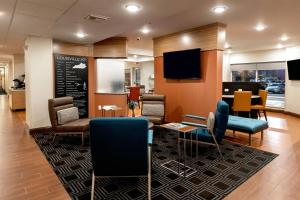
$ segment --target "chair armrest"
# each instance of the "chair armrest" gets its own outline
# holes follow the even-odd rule
[[[180,122],[185,125],[193,126],[201,128],[206,128],[208,127],[204,124],[202,124],[196,123],[188,122],[182,121],[184,122]]]
[[[153,140],[153,130],[149,130],[148,133],[148,145],[150,145],[151,147]]]
[[[200,116],[188,114],[186,115],[184,115],[184,117],[189,118],[201,120],[206,121],[207,119],[207,118]]]

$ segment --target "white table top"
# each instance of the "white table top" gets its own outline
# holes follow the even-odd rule
[[[222,98],[234,98],[234,95],[222,95]],[[258,95],[252,95],[251,97],[252,99],[259,98],[261,97]]]
[[[116,111],[117,110],[121,110],[122,108],[115,105],[101,105],[103,106],[99,105],[98,108],[98,110],[104,110],[109,111],[107,110],[112,110]]]

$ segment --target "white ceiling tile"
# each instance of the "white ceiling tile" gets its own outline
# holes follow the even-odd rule
[[[61,10],[53,7],[49,7],[45,5],[34,3],[33,3],[26,1],[23,0],[18,2],[16,10],[16,13],[26,15],[52,20],[56,20],[57,19],[63,14],[64,10]]]
[[[26,15],[19,14],[15,14],[13,22],[10,31],[14,33],[22,33],[30,35],[39,36],[47,36],[51,35],[51,31],[50,33],[49,30],[55,23],[52,21],[38,18]]]
[[[49,8],[54,8],[62,10],[64,10],[68,8],[74,3],[78,0],[19,0],[19,2],[24,2],[33,3],[48,7]]]

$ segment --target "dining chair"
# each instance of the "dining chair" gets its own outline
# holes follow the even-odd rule
[[[129,177],[135,177],[144,176],[148,177],[148,200],[151,200],[151,147],[153,138],[153,134],[152,130],[148,130],[148,120],[141,118],[136,118],[124,117],[120,118],[98,118],[90,120],[90,132],[91,154],[91,159],[93,168],[92,181],[91,198],[92,200],[96,198],[95,192],[96,186],[95,184],[96,178],[103,178],[108,177],[112,178]]]
[[[258,96],[259,94],[260,98],[260,104],[250,106],[252,110],[256,110],[259,117],[260,119],[261,117],[260,112],[263,112],[265,117],[265,120],[268,121],[267,119],[266,108],[266,104],[268,93],[268,91],[266,90],[259,90]]]
[[[137,102],[140,109],[140,87],[136,86],[132,87],[130,87],[129,90],[129,95],[127,100],[128,102],[131,101]]]
[[[239,112],[248,112],[249,114],[249,119],[251,116],[251,101],[252,91],[235,91],[234,94],[234,98],[233,105],[232,109],[234,113],[234,115],[238,115]]]

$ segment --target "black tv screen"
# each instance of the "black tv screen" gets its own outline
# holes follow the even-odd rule
[[[298,60],[293,60],[287,61],[288,71],[289,80],[300,80],[300,59]]]
[[[200,51],[201,53],[201,49],[192,49],[188,50],[170,52],[167,52],[163,54],[164,66],[164,78],[171,79],[199,79],[201,74],[201,68],[200,64],[201,56]]]

